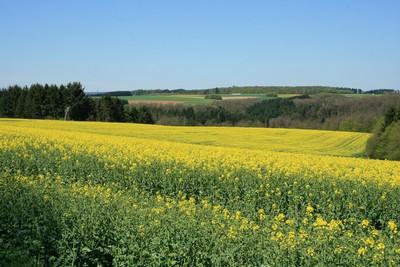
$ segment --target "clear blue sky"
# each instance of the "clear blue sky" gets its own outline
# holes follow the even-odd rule
[[[196,0],[91,1],[85,0],[39,1],[0,0],[0,87],[16,84],[24,85],[36,82],[61,84],[70,81],[81,81],[89,91],[128,90],[142,88],[205,88],[236,85],[324,85],[356,87],[365,89],[378,88],[400,88],[400,1],[337,0],[333,1],[279,0],[270,1]]]

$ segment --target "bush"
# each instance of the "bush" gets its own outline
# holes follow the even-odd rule
[[[220,100],[222,100],[222,96],[218,95],[207,95],[203,98],[207,99]]]
[[[270,98],[274,97],[278,97],[278,95],[274,93],[270,93],[265,95],[267,97],[272,97]]]

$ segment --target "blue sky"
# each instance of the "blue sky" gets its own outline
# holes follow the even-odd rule
[[[0,87],[16,84],[24,85],[36,82],[57,84],[80,80],[89,91],[130,90],[142,88],[209,88],[218,86],[245,85],[320,85],[347,86],[365,89],[380,88],[400,88],[400,1],[360,1],[354,0],[318,1],[304,0],[260,1],[184,0],[104,1],[75,0],[63,1],[39,1],[0,0]]]

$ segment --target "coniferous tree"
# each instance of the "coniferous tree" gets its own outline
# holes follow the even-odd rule
[[[21,118],[25,118],[26,116],[26,109],[25,111],[26,103],[26,99],[27,93],[26,89],[22,89],[20,94],[16,103],[15,114],[15,116]]]
[[[95,106],[96,108],[96,120],[102,121],[113,122],[120,122],[125,121],[124,106],[123,102],[120,99],[106,95],[97,100],[97,102]]]
[[[139,123],[152,124],[154,123],[154,121],[151,114],[146,106],[142,106],[139,110],[139,117],[138,121]]]

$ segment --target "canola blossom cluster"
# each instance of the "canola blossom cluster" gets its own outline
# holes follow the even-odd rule
[[[38,127],[34,121],[24,121],[24,127],[0,121],[0,221],[3,229],[0,233],[0,264],[5,266],[19,261],[38,265],[167,266],[181,265],[234,266],[324,266],[335,265],[358,266],[398,266],[400,259],[400,204],[400,166],[398,162],[296,153],[279,152],[228,147],[217,147],[107,134],[101,131],[102,123],[95,123],[98,132],[79,131],[71,122],[71,129],[50,129],[51,121],[46,122],[46,127]],[[111,126],[106,124],[107,132]]]

